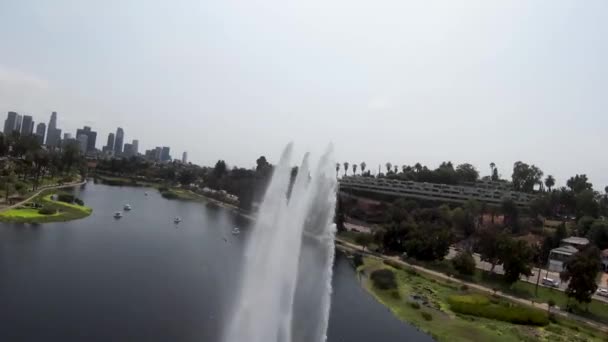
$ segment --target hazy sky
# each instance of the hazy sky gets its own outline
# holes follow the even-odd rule
[[[606,152],[608,124],[608,1],[486,1],[283,0],[147,1],[18,0],[0,2],[0,114],[12,109],[47,121],[52,110],[59,112],[59,127],[72,131],[86,123],[98,131],[98,149],[103,145],[109,132],[122,125],[127,139],[139,138],[141,149],[168,144],[175,158],[187,149],[193,162],[209,164],[223,158],[231,165],[252,166],[260,154],[275,162],[284,144],[293,139],[299,152],[310,150],[317,155],[332,140],[340,161],[365,162],[376,170],[379,163],[412,164],[419,161],[435,168],[440,161],[471,162],[484,174],[489,173],[488,163],[496,162],[502,175],[510,177],[513,162],[520,160],[538,165],[562,184],[574,173],[587,173],[597,189],[608,184],[608,158]]]

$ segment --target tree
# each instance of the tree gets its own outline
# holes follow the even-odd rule
[[[362,175],[365,172],[366,168],[366,164],[365,162],[361,162],[360,165]]]
[[[543,173],[539,168],[534,165],[529,165],[520,161],[519,161],[514,164],[513,170],[512,179],[514,190],[518,191],[529,192],[533,192],[534,186],[540,183],[542,179]]]
[[[355,163],[352,164],[353,175],[356,175],[358,165]]]
[[[222,178],[227,172],[227,166],[224,160],[219,160],[217,161],[212,173],[218,179]]]
[[[595,218],[590,216],[582,216],[578,221],[576,227],[577,235],[580,236],[587,236],[590,231],[592,226],[595,221]]]
[[[2,182],[5,192],[5,203],[8,204],[8,200],[11,192],[11,184],[15,184],[17,180],[17,178],[14,171],[14,163],[11,161],[6,161],[4,167],[2,171]]]
[[[555,180],[553,176],[552,175],[548,175],[546,179],[545,178],[545,183],[544,183],[547,188],[550,193],[552,189],[552,188],[555,184]]]
[[[521,275],[530,276],[532,267],[531,263],[533,256],[533,251],[526,241],[520,240],[509,239],[505,240],[502,247],[500,249],[501,259],[503,266],[505,282],[510,285],[519,280]]]
[[[493,174],[496,167],[496,164],[493,162],[490,163],[491,174]]]
[[[597,247],[602,250],[608,248],[608,221],[602,220],[595,220],[591,226],[588,236],[589,240]]]
[[[398,169],[399,169],[398,165],[394,165],[394,173],[397,174],[398,173]]]
[[[344,168],[344,174],[346,177],[349,168],[349,164],[348,162],[344,162],[343,164]]]
[[[590,189],[586,189],[579,192],[575,192],[576,213],[577,217],[581,217],[585,215],[594,217],[598,217],[599,211],[599,205],[596,199],[595,193]]]
[[[567,262],[567,266],[564,271],[559,275],[563,282],[569,282],[566,291],[566,295],[570,298],[574,298],[580,303],[589,303],[593,295],[597,289],[596,277],[601,265],[600,260],[600,252],[598,248],[594,246],[590,246],[575,254],[573,258]]]
[[[403,246],[408,255],[420,260],[430,261],[437,260],[442,260],[448,253],[452,238],[449,228],[438,223],[423,222],[407,232]]]
[[[476,241],[475,249],[480,255],[481,260],[487,262],[491,264],[490,272],[493,272],[496,265],[499,263],[501,254],[500,251],[503,243],[507,238],[505,234],[490,228],[488,228],[479,232],[477,242]]]
[[[451,219],[454,226],[465,234],[465,236],[469,236],[475,232],[475,226],[474,217],[469,210],[464,210],[459,207],[453,210],[451,214]]]
[[[340,163],[336,163],[336,176],[337,178],[339,173],[340,167]]]
[[[456,271],[463,275],[473,275],[475,271],[476,264],[474,259],[471,253],[467,251],[462,251],[455,256],[452,260],[452,263]]]
[[[62,156],[62,160],[66,167],[65,172],[70,173],[72,167],[78,160],[80,155],[79,146],[76,141],[69,141],[65,146],[63,150]]]
[[[392,168],[392,164],[389,162],[388,161],[385,165],[387,170],[387,173],[391,173],[390,172]]]
[[[513,200],[509,199],[504,199],[501,205],[501,208],[504,215],[504,220],[505,226],[511,227],[512,233],[516,234],[519,233],[519,211],[516,205]]]
[[[592,190],[592,184],[588,182],[588,177],[584,174],[578,175],[578,174],[570,178],[567,182],[567,186],[575,193],[579,193],[585,190]]]
[[[479,177],[479,173],[474,166],[468,163],[457,165],[456,172],[459,182],[473,182],[477,181]]]
[[[364,233],[360,233],[355,237],[355,241],[358,245],[362,246],[364,250],[373,242],[373,236],[370,234]]]
[[[338,195],[337,197],[335,215],[335,219],[334,219],[336,226],[336,228],[338,232],[342,232],[346,230],[344,225],[345,221],[345,218],[343,205],[341,197]]]

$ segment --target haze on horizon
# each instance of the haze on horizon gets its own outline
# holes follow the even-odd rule
[[[98,149],[117,125],[125,129],[126,140],[140,139],[140,150],[159,145],[171,146],[174,158],[187,150],[191,161],[209,166],[221,158],[231,165],[250,167],[261,154],[274,163],[288,140],[318,156],[330,140],[334,143],[339,161],[365,162],[373,170],[387,161],[398,165],[420,162],[435,168],[441,161],[470,162],[484,175],[489,174],[489,163],[495,161],[503,177],[510,178],[513,163],[519,160],[536,165],[563,185],[568,177],[586,172],[597,191],[608,185],[608,160],[604,151],[608,124],[608,20],[608,2],[600,0],[580,1],[512,1],[501,3],[485,1],[284,1],[134,1],[47,1],[24,0],[0,2],[0,115],[12,110],[48,122],[51,111],[58,111],[60,127],[71,132],[87,123],[98,131]]]

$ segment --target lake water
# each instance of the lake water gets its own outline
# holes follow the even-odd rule
[[[203,204],[163,199],[155,189],[106,186],[90,183],[74,191],[94,210],[90,217],[77,221],[39,225],[0,224],[0,341],[218,341],[236,288],[244,242],[248,235],[248,221],[223,208],[209,208]],[[330,342],[432,341],[429,336],[398,320],[359,286],[354,271],[345,258],[338,254],[334,268],[333,292],[328,338]],[[111,216],[128,202],[134,208],[118,221]],[[242,227],[242,234],[235,236],[230,231],[235,226]],[[173,223],[174,216],[180,216],[184,221],[177,225]]]

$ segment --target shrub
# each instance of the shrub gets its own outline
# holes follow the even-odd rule
[[[475,265],[476,267],[475,261],[471,253],[467,252],[459,252],[452,260],[452,262],[454,269],[463,275],[473,275],[475,271]]]
[[[397,289],[394,290],[390,292],[392,293],[390,294],[393,299],[401,299],[401,296]]]
[[[168,187],[164,186],[159,187],[158,189],[161,193],[163,192],[167,192],[169,190]]]
[[[429,312],[422,311],[421,314],[423,318],[427,321],[432,321],[433,317],[432,314],[428,313]]]
[[[80,198],[76,198],[75,197],[74,202],[77,204],[81,206],[85,205],[84,204],[83,200],[79,199]]]
[[[175,193],[171,191],[163,191],[165,192],[161,192],[161,196],[167,199],[177,199],[178,197],[179,196]]]
[[[462,291],[468,291],[469,289],[468,285],[464,284],[460,287],[461,292]]]
[[[73,203],[75,199],[75,198],[73,195],[65,193],[60,193],[59,195],[58,193],[57,200],[59,201],[69,203]]]
[[[410,306],[414,309],[420,309],[421,306],[420,305],[418,302],[410,302]]]
[[[395,279],[395,275],[393,271],[388,269],[381,269],[372,272],[370,277],[373,282],[374,286],[378,288],[383,290],[394,289],[398,286]]]
[[[478,295],[474,296],[451,296],[448,300],[451,309],[455,312],[462,314],[470,315],[504,321],[516,324],[545,326],[549,323],[547,316],[542,311],[530,308],[523,307],[515,305],[497,305],[490,302],[487,297]]]
[[[362,255],[358,253],[355,253],[353,257],[353,261],[355,268],[357,268],[362,265],[364,264]]]
[[[56,209],[49,207],[44,207],[38,210],[38,212],[39,214],[44,215],[52,215],[56,213]]]

